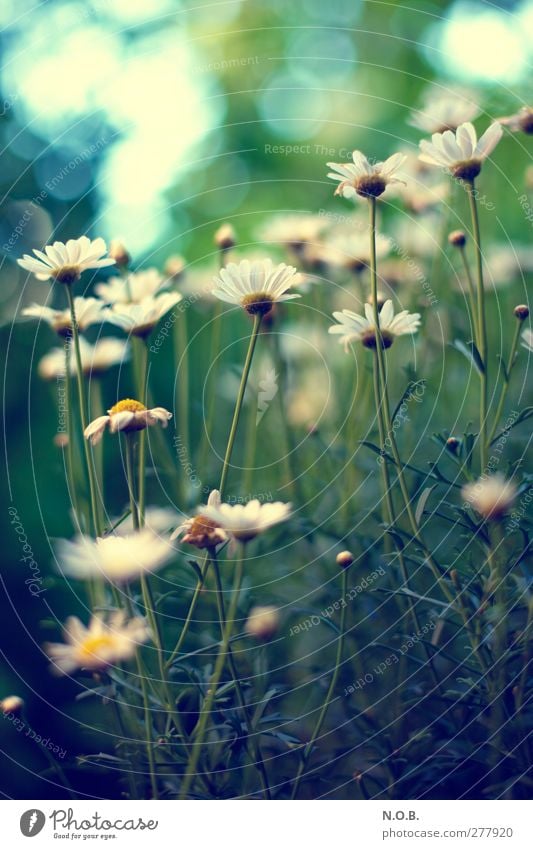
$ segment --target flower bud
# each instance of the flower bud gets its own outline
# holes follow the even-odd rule
[[[348,569],[354,561],[354,556],[351,551],[346,550],[339,553],[336,558],[336,563],[344,569]]]
[[[446,441],[446,447],[451,453],[456,454],[460,445],[460,441],[454,437],[449,437]]]
[[[5,715],[10,714],[19,715],[22,713],[24,706],[24,700],[18,696],[13,695],[4,698],[0,702],[0,710]]]
[[[275,634],[279,626],[279,613],[277,608],[273,606],[257,606],[251,610],[244,629],[247,634],[261,640],[268,640]]]
[[[236,234],[231,224],[225,223],[216,231],[214,237],[215,245],[221,250],[228,250],[232,248],[236,245]]]
[[[179,279],[183,275],[186,264],[184,258],[179,255],[173,255],[167,259],[164,267],[164,271],[167,276],[172,278],[175,280]]]
[[[117,266],[126,268],[130,264],[131,258],[123,243],[118,240],[111,240],[109,251],[109,256],[114,259]]]
[[[466,243],[466,235],[464,231],[460,230],[456,230],[451,232],[448,236],[448,240],[449,244],[458,247],[464,247]]]
[[[527,305],[520,304],[522,305],[517,305],[514,309],[514,314],[519,321],[523,321],[527,319],[529,315],[529,309]]]
[[[69,443],[69,438],[68,433],[60,432],[55,435],[53,439],[54,445],[58,448],[66,448]]]

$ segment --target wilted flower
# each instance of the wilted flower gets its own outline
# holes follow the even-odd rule
[[[156,570],[171,560],[175,553],[168,538],[159,536],[149,528],[145,527],[130,534],[124,535],[111,534],[105,537],[100,537],[95,540],[87,536],[79,536],[72,540],[58,540],[55,547],[56,557],[63,572],[71,577],[83,580],[99,578],[114,582],[129,581]]]
[[[488,520],[495,520],[501,518],[510,508],[515,500],[517,491],[514,483],[506,479],[500,473],[484,477],[476,481],[463,486],[462,493],[465,502],[472,506],[482,517]]]
[[[72,326],[70,309],[59,310],[44,306],[33,304],[22,310],[22,315],[40,319],[46,323],[59,335],[63,337],[69,337],[72,333]],[[99,299],[91,297],[74,297],[74,304],[77,326],[79,331],[83,332],[91,325],[104,322],[106,319],[104,306]]]
[[[433,133],[431,142],[424,140],[420,141],[419,145],[422,152],[419,157],[421,161],[444,168],[449,171],[455,178],[471,181],[480,173],[483,162],[495,148],[502,136],[502,126],[497,122],[493,122],[478,141],[475,127],[468,122],[460,125],[455,133],[449,130],[442,133]]]
[[[105,241],[101,238],[91,241],[86,235],[76,239],[71,239],[66,244],[57,241],[51,246],[46,246],[44,252],[34,249],[34,253],[37,258],[26,255],[17,261],[20,266],[33,274],[40,280],[53,279],[65,284],[69,285],[77,281],[84,270],[104,267],[115,264],[115,260],[110,257],[104,257],[106,250]]]
[[[112,434],[121,431],[128,433],[141,430],[159,423],[165,428],[173,415],[163,407],[147,409],[145,405],[135,399],[125,399],[118,402],[108,410],[108,415],[101,416],[92,421],[85,429],[84,436],[93,444],[97,444],[102,438],[104,432],[107,426]]]
[[[422,107],[412,112],[409,120],[410,124],[425,132],[434,133],[442,133],[447,130],[454,131],[463,123],[471,121],[479,115],[480,111],[479,107],[475,102],[468,98],[468,93],[458,90],[440,92],[432,87],[427,93]]]
[[[354,341],[359,341],[367,348],[375,349],[377,345],[376,339],[377,335],[374,318],[373,305],[365,304],[365,317],[346,309],[341,312],[334,312],[333,315],[338,323],[329,328],[329,333],[341,335],[340,343],[346,346]],[[415,334],[420,326],[420,314],[411,314],[406,310],[401,311],[395,317],[392,300],[387,300],[383,305],[379,314],[379,327],[383,348],[390,348],[396,336]]]
[[[363,197],[378,197],[384,192],[388,184],[403,182],[395,175],[402,166],[406,158],[404,154],[398,153],[394,154],[384,161],[371,164],[362,152],[355,150],[352,155],[353,163],[326,163],[335,171],[328,173],[328,177],[340,182],[334,194],[341,194],[345,197],[352,197],[357,194]]]
[[[138,647],[150,638],[150,632],[145,620],[139,616],[126,621],[126,614],[122,611],[115,611],[105,620],[100,616],[93,616],[87,629],[77,617],[69,617],[66,621],[64,628],[65,643],[48,643],[43,647],[50,658],[54,674],[67,674],[78,669],[102,669],[129,659],[133,657]]]
[[[215,279],[216,287],[213,291],[213,295],[223,301],[241,306],[250,314],[265,314],[270,311],[274,303],[299,298],[299,294],[286,294],[291,285],[295,283],[297,271],[294,267],[281,263],[274,267],[270,259],[253,261],[243,260],[239,264],[231,263],[220,270],[219,274]]]
[[[244,627],[245,633],[260,640],[268,640],[276,633],[279,627],[280,618],[278,609],[274,606],[270,605],[264,606],[257,606],[251,609],[247,620]]]
[[[516,114],[498,119],[500,123],[506,126],[513,132],[521,131],[527,134],[533,134],[533,107],[529,106],[523,106]]]
[[[291,512],[291,505],[280,502],[273,502],[261,504],[260,500],[254,499],[244,505],[240,504],[231,505],[224,503],[209,505],[203,509],[203,515],[213,520],[225,531],[239,541],[246,542],[251,540],[274,525],[288,519]]]
[[[171,536],[171,541],[181,536],[181,541],[202,549],[214,548],[221,543],[227,540],[227,535],[213,518],[209,518],[204,514],[207,507],[213,507],[218,508],[221,503],[220,494],[218,490],[214,490],[210,493],[206,507],[199,507],[196,516],[186,519],[179,527],[175,529]]]
[[[126,332],[139,337],[144,338],[148,336],[160,319],[182,299],[182,294],[169,292],[161,294],[157,297],[149,296],[144,297],[139,303],[116,303],[106,313],[106,320],[111,323],[122,328]]]
[[[95,290],[99,297],[107,304],[121,304],[140,303],[146,298],[158,294],[168,283],[154,267],[143,271],[133,272],[124,277],[112,277],[105,283],[100,283],[95,286]]]

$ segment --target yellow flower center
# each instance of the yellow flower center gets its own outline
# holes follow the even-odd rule
[[[147,408],[140,402],[136,400],[127,398],[116,403],[112,408],[108,410],[109,415],[113,415],[119,413],[128,411],[133,413],[145,411]]]
[[[266,315],[272,309],[273,299],[269,293],[261,292],[247,294],[242,300],[241,303],[245,310],[251,315],[258,314]]]
[[[79,648],[81,655],[89,659],[95,656],[97,657],[101,655],[102,650],[113,648],[115,644],[115,640],[112,634],[101,634],[97,636],[90,636],[85,639]]]
[[[69,285],[80,279],[80,270],[79,266],[74,265],[72,266],[63,266],[51,272],[52,277],[59,282]]]

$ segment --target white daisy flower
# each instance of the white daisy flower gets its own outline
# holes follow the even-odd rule
[[[143,271],[133,272],[124,277],[112,277],[105,283],[100,283],[95,286],[95,290],[99,297],[107,304],[120,304],[139,303],[148,297],[156,295],[168,285],[169,281],[164,279],[160,273],[154,267]]]
[[[153,572],[167,563],[174,557],[174,550],[168,538],[157,535],[153,530],[145,527],[128,535],[113,534],[95,539],[85,536],[79,536],[72,540],[58,540],[55,545],[56,558],[62,572],[71,577],[82,580],[101,578],[113,582],[131,581],[147,573]]]
[[[22,310],[22,315],[37,318],[45,322],[59,335],[63,337],[68,337],[72,334],[71,316],[70,309],[59,310],[44,306],[33,304]],[[89,326],[106,321],[105,308],[101,301],[92,297],[74,297],[74,303],[77,326],[79,331],[84,332]]]
[[[305,245],[316,242],[328,225],[327,220],[322,216],[306,213],[288,213],[274,215],[259,228],[258,237],[262,242],[284,246],[299,254]]]
[[[78,669],[104,669],[109,666],[131,659],[139,646],[150,638],[150,631],[145,620],[140,617],[134,617],[127,621],[124,611],[115,611],[105,620],[100,616],[93,615],[87,629],[77,617],[69,617],[64,626],[65,643],[46,643],[44,648],[51,661],[52,669],[55,674],[62,675],[68,674]]]
[[[372,164],[362,152],[355,150],[352,154],[353,163],[327,163],[328,167],[333,168],[333,172],[328,173],[328,177],[339,182],[335,195],[341,194],[345,197],[352,197],[356,194],[365,197],[379,197],[385,190],[387,185],[402,182],[395,174],[402,166],[406,158],[403,153],[395,153],[383,162],[379,162]]]
[[[296,284],[298,271],[293,267],[282,263],[274,267],[270,259],[253,261],[243,260],[239,264],[229,263],[226,267],[221,269],[218,276],[213,279],[217,285],[212,294],[219,299],[228,303],[241,305],[250,314],[259,314],[263,315],[269,312],[275,302],[286,301],[301,297],[297,294],[286,294],[291,285]]]
[[[204,516],[215,521],[220,527],[234,538],[242,542],[246,542],[251,540],[274,525],[288,519],[291,513],[291,505],[280,502],[261,503],[258,499],[254,499],[244,504],[231,504],[223,503],[208,505],[202,510]]]
[[[442,133],[447,130],[455,131],[462,123],[471,121],[479,115],[480,109],[476,102],[470,99],[467,92],[461,90],[445,91],[438,92],[433,86],[427,93],[422,107],[412,112],[409,120],[410,124],[425,132],[432,133]]]
[[[424,140],[420,141],[419,146],[422,152],[419,156],[420,160],[428,164],[444,168],[457,178],[471,182],[480,173],[483,161],[490,155],[502,137],[502,126],[497,122],[492,123],[478,141],[475,128],[470,122],[460,124],[455,133],[449,130],[442,133],[433,133],[431,142]]]
[[[106,243],[101,237],[91,241],[86,235],[76,239],[71,239],[65,244],[58,241],[51,245],[45,247],[45,252],[34,249],[35,258],[25,254],[22,259],[17,260],[18,264],[26,270],[32,273],[40,280],[52,279],[68,285],[77,281],[85,270],[104,267],[115,264],[115,259],[106,256]]]
[[[346,309],[340,312],[334,312],[333,315],[338,323],[329,328],[329,333],[341,335],[340,343],[347,349],[347,345],[354,341],[360,341],[366,348],[376,349],[376,331],[373,306],[368,303],[364,305],[365,317]],[[379,314],[379,328],[383,348],[389,348],[393,343],[396,336],[415,334],[420,326],[420,314],[411,314],[405,309],[394,316],[393,300],[387,300],[383,305]]]
[[[108,410],[108,415],[101,416],[92,421],[85,429],[84,435],[93,445],[99,443],[107,426],[112,434],[119,431],[130,432],[141,430],[159,423],[165,428],[173,415],[163,407],[147,409],[145,405],[135,399],[125,399],[120,401]]]
[[[245,633],[260,640],[267,640],[273,637],[279,628],[280,620],[279,610],[275,606],[269,605],[264,606],[257,606],[251,609],[244,627]]]
[[[331,263],[356,273],[362,271],[370,265],[370,242],[369,233],[355,230],[351,232],[346,228],[335,233],[327,243],[327,247],[330,251],[329,258]],[[392,249],[392,242],[388,237],[376,232],[376,255],[377,259],[386,257]]]
[[[127,361],[130,355],[128,342],[111,337],[100,338],[93,346],[82,337],[79,340],[82,369],[83,374],[93,377],[99,376],[115,365],[119,365]],[[45,380],[54,380],[65,376],[65,348],[54,348],[41,358],[37,368],[39,376]],[[72,376],[76,376],[76,360],[72,353],[70,360],[70,372]]]
[[[467,505],[471,506],[484,518],[488,520],[495,520],[501,518],[510,508],[514,502],[517,492],[515,484],[505,479],[503,475],[498,473],[490,476],[486,476],[466,485],[462,489],[462,495]]]
[[[218,508],[221,502],[219,490],[214,490],[210,493],[207,504],[208,505],[199,507],[196,515],[185,520],[171,535],[171,541],[181,536],[181,541],[202,549],[214,548],[221,543],[227,540],[227,534],[212,518],[208,518],[205,514],[206,507],[213,507]]]
[[[521,337],[521,342],[523,347],[529,351],[533,353],[533,332],[531,328],[527,328],[522,331]]]
[[[117,303],[106,311],[106,321],[122,328],[126,332],[142,338],[147,337],[162,317],[182,299],[182,294],[169,292],[161,294],[157,297],[147,296],[138,303]]]
[[[529,106],[524,106],[515,114],[498,119],[500,123],[508,127],[511,131],[516,132],[521,131],[527,134],[533,134],[533,107]]]
[[[146,508],[144,515],[144,527],[148,528],[158,535],[169,533],[176,521],[176,511],[169,507],[162,507],[150,506]],[[113,529],[113,533],[120,536],[132,534],[135,530],[131,513]],[[121,518],[117,517],[111,524],[112,525]]]

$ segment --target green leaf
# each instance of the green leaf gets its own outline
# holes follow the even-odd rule
[[[429,497],[435,486],[434,485],[424,489],[418,501],[417,506],[415,512],[415,518],[418,525],[420,524],[420,520],[424,512],[425,507]]]
[[[457,350],[467,359],[480,375],[485,374],[485,366],[481,356],[474,342],[465,343],[461,340],[457,339],[450,344]]]
[[[525,421],[533,416],[533,406],[528,406],[522,410],[516,419],[510,424],[497,434],[491,442],[491,445],[498,441],[503,435],[507,435],[509,432],[511,430],[519,424]]]

